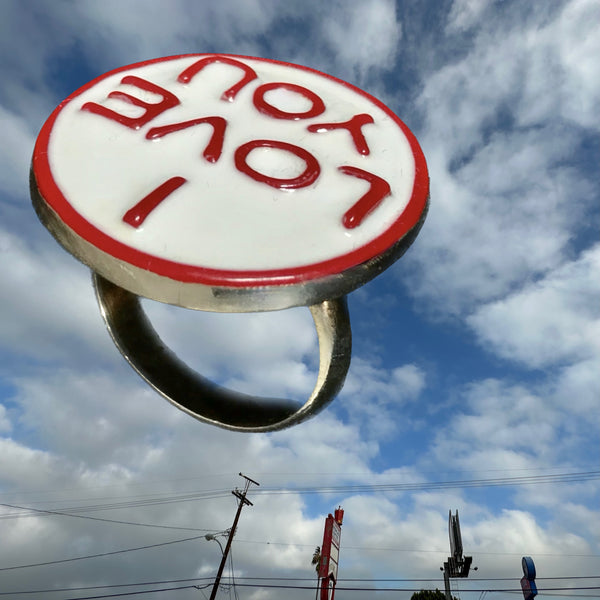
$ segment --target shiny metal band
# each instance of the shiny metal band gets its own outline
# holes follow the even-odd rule
[[[310,307],[319,339],[320,363],[317,382],[311,395],[303,405],[289,400],[257,397],[236,392],[219,386],[201,376],[182,361],[162,342],[143,310],[138,296],[93,273],[93,281],[102,315],[115,344],[122,354],[139,375],[172,404],[201,421],[231,430],[251,432],[262,432],[280,430],[299,423],[313,416],[326,407],[341,389],[350,364],[351,352],[351,331],[346,297],[325,301]]]

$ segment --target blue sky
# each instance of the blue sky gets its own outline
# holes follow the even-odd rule
[[[0,5],[0,121],[3,133],[0,164],[0,499],[0,583],[3,594],[39,590],[35,598],[75,598],[138,591],[138,587],[49,592],[54,589],[213,577],[220,557],[217,545],[203,539],[46,566],[26,566],[154,545],[226,529],[233,519],[239,470],[262,483],[242,517],[233,549],[237,577],[312,578],[311,555],[321,541],[325,515],[340,504],[345,508],[339,577],[366,580],[430,578],[433,582],[355,582],[358,587],[443,588],[439,567],[448,555],[447,513],[459,509],[465,550],[480,569],[459,586],[461,599],[478,598],[483,591],[519,587],[521,556],[533,556],[539,577],[600,576],[599,488],[597,478],[522,485],[438,488],[437,483],[598,472],[600,464],[600,271],[599,212],[600,3],[596,0],[532,2],[457,0],[444,2],[223,0],[219,2],[113,0],[66,2],[4,0]],[[272,434],[235,434],[197,422],[165,402],[128,367],[112,343],[99,315],[88,269],[62,250],[36,218],[28,194],[29,163],[37,133],[56,105],[74,90],[110,69],[158,56],[214,52],[264,57],[306,65],[348,81],[384,101],[415,133],[427,159],[431,182],[431,208],[419,237],[399,263],[348,297],[353,329],[353,362],[343,391],[324,413],[298,427]],[[194,312],[146,302],[146,310],[169,345],[207,377],[248,392],[304,399],[316,380],[317,341],[309,311],[302,308],[267,314],[223,315]],[[538,588],[599,586],[597,579],[539,580]],[[239,588],[240,599],[280,598],[281,589]],[[7,505],[74,513],[144,526],[30,512]],[[203,593],[194,588],[137,597],[197,599]],[[339,600],[375,595],[339,590]],[[376,598],[411,597],[408,592],[379,592]],[[286,597],[305,598],[308,590],[288,591]],[[515,598],[514,592],[494,592],[494,598]],[[208,580],[161,586],[205,585]],[[157,505],[157,497],[178,501]],[[372,486],[393,484],[387,492]]]

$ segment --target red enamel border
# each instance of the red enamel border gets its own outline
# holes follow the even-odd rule
[[[221,54],[190,54],[158,58],[121,67],[99,76],[77,90],[58,105],[41,129],[34,148],[32,164],[38,188],[43,199],[72,231],[102,251],[120,260],[137,267],[180,282],[226,287],[251,287],[296,284],[338,274],[379,256],[395,244],[417,225],[426,207],[429,193],[429,178],[425,158],[416,138],[405,124],[384,104],[366,92],[342,80],[309,67],[263,58]],[[140,251],[114,239],[97,228],[79,214],[64,196],[53,178],[48,159],[48,146],[53,126],[62,109],[70,102],[97,83],[114,74],[156,63],[184,58],[201,58],[207,56],[222,56],[242,60],[255,60],[307,71],[329,79],[362,95],[389,115],[401,129],[408,140],[415,163],[415,179],[410,200],[400,217],[385,231],[372,241],[349,253],[321,262],[293,268],[266,270],[222,270],[206,268],[168,260]]]

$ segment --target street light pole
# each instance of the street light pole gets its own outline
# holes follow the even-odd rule
[[[220,548],[222,555],[224,552],[224,550],[222,545],[217,536],[221,535],[224,536],[229,536],[231,530],[229,529],[221,532],[219,532],[215,534],[207,534],[204,536],[207,541],[216,541],[218,544]]]
[[[259,483],[247,477],[240,472],[239,475],[245,478],[246,480],[244,491],[240,493],[237,489],[231,492],[239,499],[238,508],[227,541],[222,557],[210,597],[210,600],[215,600],[216,595],[219,585],[235,532],[242,509],[244,505],[254,505],[246,497],[250,484],[260,485]]]

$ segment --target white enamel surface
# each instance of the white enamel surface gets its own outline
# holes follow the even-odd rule
[[[70,205],[96,228],[129,247],[170,261],[219,270],[263,270],[301,267],[345,255],[377,238],[401,215],[411,196],[415,175],[414,161],[408,141],[394,119],[364,96],[333,80],[308,71],[257,60],[242,59],[258,73],[258,78],[246,85],[231,102],[221,100],[221,94],[242,77],[240,69],[219,62],[205,67],[187,84],[178,83],[177,76],[199,58],[183,57],[114,73],[70,101],[57,116],[49,141],[49,163],[55,181]],[[234,167],[234,151],[242,144],[255,139],[272,139],[297,145],[311,152],[320,163],[321,175],[311,186],[294,190],[279,190],[254,180]],[[301,85],[319,94],[327,110],[315,118],[290,121],[272,118],[258,112],[251,99],[258,85],[271,82],[286,82]],[[96,102],[123,114],[137,116],[144,111],[117,99],[106,99],[110,91],[121,90],[153,103],[161,98],[120,82],[127,75],[137,75],[174,93],[181,102],[136,131],[107,118],[80,109],[87,102]],[[342,225],[343,214],[369,189],[369,182],[338,172],[339,165],[355,166],[386,179],[393,191],[357,228],[350,230]],[[219,116],[228,120],[222,155],[216,163],[209,163],[202,155],[213,129],[204,123],[151,141],[144,137],[150,128],[210,116]],[[189,181],[164,200],[137,230],[122,221],[123,215],[152,190],[174,175],[184,177]],[[248,163],[259,171],[281,178],[294,177],[304,169],[304,162],[280,150],[256,149],[248,157]],[[309,124],[345,121],[360,113],[368,113],[375,121],[362,127],[371,154],[360,156],[347,129],[314,134],[306,131]],[[304,98],[283,89],[267,93],[264,98],[281,109],[297,112],[306,110],[311,104]]]

